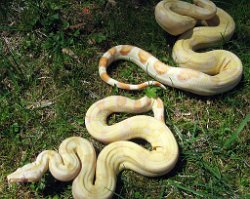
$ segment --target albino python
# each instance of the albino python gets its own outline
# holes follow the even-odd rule
[[[40,153],[35,162],[26,165],[18,169],[7,177],[9,183],[18,182],[34,182],[39,180],[48,169],[55,178],[62,181],[68,181],[73,180],[72,190],[74,198],[79,199],[87,198],[91,199],[106,198],[111,198],[115,189],[116,183],[116,177],[119,172],[124,169],[130,169],[146,176],[156,176],[163,175],[170,171],[176,164],[178,157],[178,146],[172,133],[164,123],[163,104],[161,100],[144,97],[138,100],[132,100],[128,98],[119,96],[111,96],[99,101],[95,103],[88,109],[85,119],[86,128],[93,137],[104,143],[110,143],[100,153],[97,159],[94,148],[90,142],[83,138],[79,137],[71,137],[64,140],[59,147],[59,152],[52,150],[46,150]],[[134,116],[109,126],[107,125],[106,120],[109,115],[114,112],[119,112],[142,113],[153,109],[154,117],[144,115]],[[133,138],[140,138],[144,139],[151,144],[151,150],[148,150],[133,142],[129,141],[124,141]]]
[[[102,80],[111,85],[120,88],[128,90],[133,90],[142,89],[150,85],[155,85],[164,88],[164,84],[200,95],[213,95],[225,92],[236,86],[240,80],[242,75],[242,64],[239,58],[234,54],[228,51],[222,50],[214,50],[207,52],[195,52],[196,50],[213,46],[217,44],[230,39],[235,29],[235,23],[231,16],[221,9],[216,7],[215,4],[208,0],[194,0],[194,5],[189,3],[176,0],[165,0],[158,3],[155,9],[155,18],[159,25],[170,34],[175,35],[182,34],[173,47],[173,51],[172,55],[174,60],[181,67],[173,67],[163,63],[149,53],[137,47],[128,45],[122,45],[116,46],[107,51],[101,58],[99,62],[99,73]],[[123,59],[131,61],[141,67],[147,73],[158,81],[149,81],[141,84],[135,85],[123,83],[111,78],[107,73],[107,67],[113,62],[120,59]],[[201,24],[206,26],[193,27],[197,24]]]

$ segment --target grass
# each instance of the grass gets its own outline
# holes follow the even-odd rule
[[[91,1],[12,0],[0,2],[0,28],[1,32],[0,49],[0,198],[71,198],[71,183],[56,182],[48,172],[39,182],[29,184],[8,186],[6,176],[20,166],[33,161],[40,151],[47,149],[57,149],[62,140],[73,135],[81,136],[89,139],[99,151],[104,146],[91,138],[85,128],[84,123],[84,117],[87,110],[94,102],[106,96],[117,94],[137,98],[146,94],[152,96],[158,96],[163,99],[166,111],[166,123],[174,134],[178,141],[180,149],[180,157],[175,169],[165,176],[154,178],[148,178],[127,170],[119,175],[114,198],[130,198],[134,199],[151,198],[250,198],[249,114],[250,110],[250,24],[248,19],[250,15],[250,4],[248,0],[234,1],[214,1],[217,5],[230,13],[235,20],[237,27],[236,31],[232,39],[224,44],[223,48],[231,51],[238,55],[244,64],[244,77],[236,88],[224,94],[212,97],[200,97],[171,88],[164,91],[160,89],[150,88],[144,91],[137,91],[129,92],[110,87],[101,81],[98,75],[97,66],[99,58],[106,50],[115,45],[122,44],[130,44],[138,46],[150,52],[160,59],[172,64],[171,51],[176,38],[164,33],[154,20],[153,9],[157,2],[156,0],[143,1],[135,0],[129,2],[118,1],[115,6],[107,5],[105,0]],[[113,77],[123,81],[136,83],[151,79],[135,65],[128,62],[118,62],[112,66],[111,73]],[[118,114],[110,117],[111,123],[126,118],[130,114]]]

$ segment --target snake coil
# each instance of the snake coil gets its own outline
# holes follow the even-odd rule
[[[208,0],[194,0],[194,4],[190,4],[186,2],[175,0],[165,0],[158,3],[155,9],[155,18],[158,23],[164,30],[173,35],[177,35],[182,34],[174,45],[172,55],[173,58],[179,67],[174,67],[162,62],[149,53],[137,47],[128,45],[121,45],[113,47],[102,56],[99,62],[99,73],[102,80],[111,85],[122,89],[131,90],[135,90],[142,89],[150,85],[160,86],[165,89],[165,85],[177,88],[200,95],[206,95],[204,96],[219,94],[228,91],[238,84],[242,75],[242,64],[239,58],[231,52],[223,50],[214,50],[206,52],[195,52],[199,49],[213,46],[221,42],[229,40],[233,34],[235,27],[234,21],[230,15],[221,9],[216,7],[215,4]],[[159,81],[150,81],[136,85],[128,84],[120,82],[110,77],[107,72],[108,66],[113,62],[120,59],[129,60],[136,64],[152,77]],[[194,27],[197,23],[203,24],[204,26]]]
[[[97,159],[94,147],[88,140],[80,137],[71,137],[64,140],[59,147],[59,152],[52,150],[46,150],[40,153],[35,162],[26,165],[18,169],[7,177],[10,183],[17,182],[37,182],[48,169],[55,178],[61,181],[69,181],[73,180],[72,190],[74,198],[79,199],[98,199],[111,198],[115,189],[116,183],[116,177],[119,172],[125,169],[130,169],[146,176],[156,176],[163,175],[170,171],[175,165],[178,157],[178,147],[175,139],[172,133],[164,123],[163,110],[163,102],[159,99],[152,99],[145,97],[138,100],[132,100],[128,98],[119,96],[111,96],[97,102],[92,105],[88,110],[86,114],[85,121],[86,127],[91,135],[98,140],[104,143],[110,143],[100,153]],[[119,112],[142,113],[152,109],[154,113],[154,117],[144,115],[134,116],[112,125],[108,127],[106,120],[109,115],[114,112]],[[128,140],[133,138],[140,138],[144,139],[150,143],[152,149],[148,150],[137,144]]]

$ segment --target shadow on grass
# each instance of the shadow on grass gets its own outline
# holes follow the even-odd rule
[[[62,182],[57,180],[49,173],[45,178],[46,185],[42,192],[43,196],[48,196],[59,195],[64,194],[67,189],[68,191],[70,187],[70,192],[72,193],[71,187],[72,183],[72,181],[66,182]]]

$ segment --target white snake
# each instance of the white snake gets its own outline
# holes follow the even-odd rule
[[[7,177],[9,183],[18,182],[34,182],[39,180],[48,169],[56,179],[63,181],[68,181],[73,180],[72,190],[74,198],[79,199],[90,198],[88,199],[111,198],[115,189],[116,183],[116,177],[119,172],[124,169],[130,169],[146,176],[156,176],[163,175],[170,171],[175,165],[178,157],[178,146],[172,133],[164,123],[164,108],[161,100],[144,97],[138,100],[133,100],[125,97],[117,96],[111,96],[99,101],[95,103],[88,109],[85,119],[86,128],[93,137],[104,143],[110,143],[100,153],[97,159],[94,148],[90,142],[83,138],[79,137],[71,137],[64,140],[59,147],[59,152],[52,150],[46,150],[40,153],[35,162],[26,165],[18,169]],[[153,109],[154,117],[144,115],[134,116],[112,125],[108,127],[106,120],[109,115],[114,112],[119,112],[142,113]],[[129,141],[124,141],[133,138],[140,138],[144,139],[151,144],[151,150],[148,150],[133,142]]]
[[[213,95],[225,92],[236,86],[240,80],[242,75],[242,64],[239,58],[234,54],[228,51],[222,50],[214,50],[207,52],[195,52],[195,50],[201,49],[207,47],[212,46],[224,40],[229,40],[234,32],[235,24],[231,16],[221,9],[216,7],[215,4],[208,0],[194,0],[195,5],[176,0],[165,0],[158,3],[155,9],[155,18],[159,25],[165,30],[171,34],[175,35],[182,34],[173,47],[173,58],[179,67],[173,67],[163,63],[149,53],[137,47],[128,45],[122,45],[116,46],[107,51],[101,58],[99,62],[99,73],[101,78],[107,83],[122,89],[133,90],[142,89],[150,85],[155,85],[164,88],[164,84],[177,88],[200,95]],[[160,82],[150,81],[137,85],[126,84],[113,79],[107,74],[107,67],[113,62],[121,59],[130,60],[139,66],[147,73]],[[193,28],[198,22],[206,26],[198,27]]]

